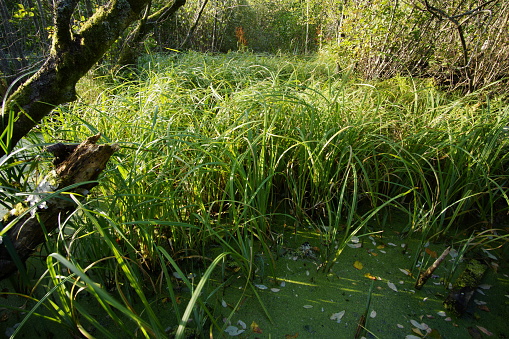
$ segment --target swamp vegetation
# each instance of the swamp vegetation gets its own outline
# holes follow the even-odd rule
[[[337,72],[335,62],[325,56],[301,57],[234,52],[219,55],[190,52],[167,55],[152,54],[141,59],[138,73],[100,76],[100,69],[80,80],[78,101],[57,108],[0,164],[3,201],[13,206],[25,199],[50,168],[52,157],[43,148],[57,141],[73,143],[101,132],[103,142],[119,144],[120,148],[112,157],[95,190],[59,228],[19,274],[1,284],[0,327],[7,336],[50,337],[65,330],[69,337],[223,337],[327,337],[331,332],[343,337],[400,338],[406,336],[455,338],[490,334],[503,338],[507,334],[508,275],[508,182],[509,110],[506,97],[492,93],[490,86],[465,94],[443,93],[432,79],[395,76],[387,80],[371,81],[357,79],[349,67]],[[492,313],[475,307],[460,317],[444,312],[442,303],[460,270],[472,257],[486,264],[492,303],[475,305],[492,308]],[[420,269],[427,267],[448,245],[453,249],[434,277],[418,292],[412,289]],[[301,323],[302,319],[315,319],[313,323]],[[363,316],[364,327],[356,325]]]

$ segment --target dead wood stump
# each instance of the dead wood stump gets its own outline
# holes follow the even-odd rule
[[[54,164],[56,169],[52,170],[37,188],[35,194],[30,196],[24,204],[19,204],[5,215],[2,221],[4,234],[0,238],[0,280],[5,279],[17,271],[20,263],[24,263],[37,247],[45,241],[45,235],[56,229],[63,220],[76,209],[76,203],[70,198],[70,194],[74,194],[79,200],[83,200],[91,189],[97,185],[96,181],[99,175],[104,169],[112,154],[120,148],[117,144],[109,145],[97,145],[100,134],[88,138],[79,145],[66,145],[61,143],[49,146],[46,150],[55,156]],[[30,206],[38,205],[29,211]]]

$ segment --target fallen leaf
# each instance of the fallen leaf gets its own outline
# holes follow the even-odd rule
[[[411,276],[411,274],[410,270],[406,269],[403,269],[399,268],[400,271],[406,275]]]
[[[365,273],[364,276],[365,277],[372,280],[377,280],[377,277],[372,275],[370,274],[372,273]]]
[[[389,244],[388,242],[388,245],[393,246],[398,246],[395,244],[390,242]]]
[[[231,326],[230,324],[225,330],[225,332],[229,334],[231,336],[237,336],[245,331],[242,329],[237,328],[236,326]]]
[[[330,318],[330,320],[333,320],[337,322],[338,323],[340,323],[343,316],[344,316],[345,312],[345,310],[342,311],[337,313],[332,314]]]
[[[359,261],[355,261],[353,265],[354,267],[355,268],[359,270],[361,270],[363,268],[363,264]]]
[[[425,252],[433,258],[437,258],[438,257],[437,252],[433,251],[428,248],[427,249],[426,247]]]
[[[241,326],[244,330],[248,327],[247,326],[242,320],[238,320],[237,324]]]
[[[482,334],[476,328],[472,327],[468,327],[467,329],[470,336],[474,339],[482,339]]]
[[[430,327],[427,324],[423,323],[418,323],[418,322],[414,320],[410,320],[410,323],[414,326],[421,330],[426,331]]]
[[[268,287],[264,285],[260,284],[255,284],[256,287],[263,290],[268,289]]]
[[[377,314],[376,311],[372,310],[370,314],[371,319],[372,318],[375,318]]]
[[[489,308],[485,305],[479,305],[478,308],[484,311],[489,312],[490,312]]]
[[[309,309],[314,307],[311,305],[305,305],[303,306],[305,309]]]
[[[222,299],[221,305],[225,308],[228,306],[226,302],[223,300]]]
[[[485,328],[477,325],[477,328],[484,333],[489,336],[491,336],[494,334],[492,333]]]
[[[482,284],[478,286],[480,288],[485,290],[489,290],[492,286],[493,285],[486,284]]]
[[[358,248],[362,247],[362,243],[355,243],[351,244],[353,243],[348,243],[347,245],[352,248]]]
[[[299,335],[298,331],[297,333],[296,333],[293,335],[288,335],[290,334],[285,335],[285,339],[294,339],[298,337]]]
[[[353,243],[359,243],[360,239],[356,236],[352,236],[350,241]]]
[[[277,288],[271,288],[271,291],[274,292],[278,292],[281,290]]]
[[[487,303],[483,301],[480,301],[476,299],[474,299],[474,303],[477,305],[486,305]]]
[[[405,328],[404,327],[403,325],[399,324],[397,324],[397,327],[401,329]]]
[[[436,339],[440,339],[442,338],[440,333],[435,329],[430,330],[432,331],[428,331],[426,337],[427,338]]]
[[[389,281],[387,284],[388,284],[388,287],[396,292],[398,292],[397,288],[394,283],[393,283]]]
[[[412,328],[412,331],[417,334],[421,337],[425,336],[424,335],[421,331],[420,329],[416,328]]]
[[[408,335],[404,338],[407,339],[421,339],[421,337],[419,337],[412,335]]]
[[[385,248],[385,244],[381,244],[377,246],[377,249],[381,249]]]
[[[254,320],[250,326],[253,332],[258,333],[263,333],[263,332],[260,328],[258,324],[257,324]]]

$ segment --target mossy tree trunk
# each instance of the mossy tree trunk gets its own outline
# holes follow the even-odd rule
[[[76,100],[75,85],[106,52],[126,28],[140,17],[151,0],[113,0],[98,9],[78,31],[73,30],[73,15],[80,0],[56,0],[54,7],[54,30],[52,38],[52,46],[48,57],[40,69],[7,98],[6,102],[2,109],[0,124],[1,141],[0,156],[11,150],[17,143],[24,136],[58,105]]]

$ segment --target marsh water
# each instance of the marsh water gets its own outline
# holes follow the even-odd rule
[[[390,229],[367,236],[354,237],[347,245],[337,261],[328,273],[321,269],[323,250],[320,235],[311,228],[281,230],[282,241],[272,255],[275,265],[270,265],[270,257],[260,251],[255,255],[257,270],[252,277],[252,285],[246,284],[246,278],[233,267],[217,268],[203,295],[211,295],[206,301],[221,328],[212,330],[214,337],[263,338],[352,338],[356,336],[370,338],[482,338],[491,335],[495,338],[509,338],[509,267],[503,257],[507,257],[507,248],[486,252],[481,249],[467,254],[459,261],[457,249],[453,249],[421,290],[416,290],[414,286],[419,269],[428,267],[445,248],[445,243],[422,243],[418,236],[402,236],[398,231]],[[480,253],[488,268],[465,313],[459,317],[443,307],[443,302],[449,292],[449,284],[453,284],[468,260]],[[57,338],[71,337],[61,325],[55,324],[33,315],[16,337],[23,338]],[[9,310],[9,306],[23,307],[23,303],[13,295],[0,300],[0,330],[3,337],[9,337],[27,313]],[[172,337],[177,325],[177,320],[168,300],[154,294],[154,299],[163,324],[168,326],[168,336]],[[184,308],[190,296],[189,289],[179,287],[179,277],[175,276],[175,294]],[[90,313],[95,315],[105,327],[114,325],[97,307],[91,307]],[[198,282],[203,269],[197,266],[187,272]],[[1,282],[3,291],[12,289],[12,281]],[[360,321],[363,315],[365,332],[358,334]],[[102,335],[89,326],[88,331],[98,338]],[[35,304],[26,302],[26,311]],[[190,325],[195,321],[203,321],[191,316]],[[81,301],[85,301],[90,297],[84,294]]]

